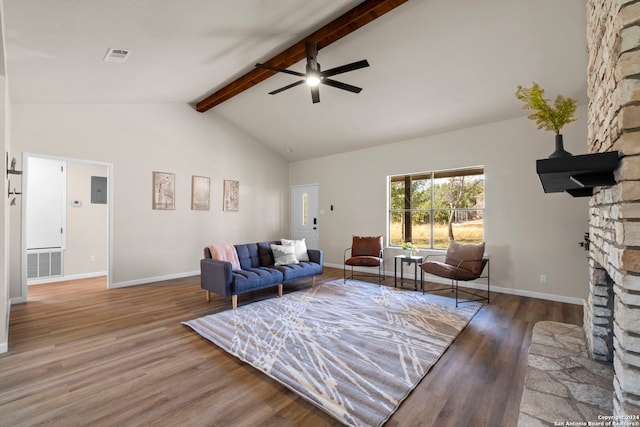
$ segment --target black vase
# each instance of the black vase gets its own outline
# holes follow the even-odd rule
[[[549,158],[554,158],[569,157],[573,155],[565,150],[564,151],[563,142],[563,136],[562,134],[558,134],[556,135],[555,136],[555,150],[550,156],[549,154]]]

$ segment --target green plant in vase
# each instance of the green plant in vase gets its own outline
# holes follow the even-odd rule
[[[527,88],[519,85],[515,95],[520,100],[523,102],[523,109],[533,110],[534,112],[527,117],[536,122],[537,128],[547,131],[553,131],[556,136],[556,151],[549,156],[551,158],[569,156],[572,154],[564,150],[562,134],[560,132],[565,125],[576,120],[575,115],[577,107],[577,100],[572,98],[566,98],[560,95],[557,96],[552,106],[544,96],[546,92],[535,81],[531,87]]]
[[[403,250],[407,251],[408,255],[410,256],[413,254],[417,253],[418,249],[417,245],[411,242],[403,242],[401,246]]]

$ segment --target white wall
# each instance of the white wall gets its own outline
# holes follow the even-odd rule
[[[377,235],[386,233],[386,178],[390,175],[481,165],[485,165],[485,238],[491,261],[491,284],[508,292],[569,301],[579,303],[588,291],[586,252],[578,245],[588,228],[588,198],[574,198],[564,193],[544,194],[536,172],[535,160],[547,157],[554,149],[554,134],[540,131],[526,117],[420,138],[358,151],[290,164],[290,184],[320,183],[320,209],[325,212],[320,218],[320,245],[325,251],[325,262],[331,265],[342,266],[344,249],[350,246],[352,235]],[[565,149],[575,154],[585,154],[587,137],[585,109],[581,107],[578,121],[567,126],[564,131]],[[393,257],[398,251],[386,250],[386,270],[393,275]],[[548,284],[542,285],[538,281],[541,274],[548,275]]]
[[[14,105],[12,113],[12,145],[14,153],[27,152],[114,163],[113,283],[117,285],[141,283],[153,279],[197,272],[202,249],[206,244],[228,242],[236,243],[272,239],[288,234],[288,185],[320,183],[320,209],[326,211],[320,218],[320,241],[328,264],[341,265],[344,248],[349,246],[352,234],[384,234],[386,227],[386,179],[388,175],[484,164],[486,175],[486,247],[492,259],[492,284],[507,291],[540,296],[553,295],[559,298],[580,299],[586,295],[587,281],[586,254],[578,245],[587,229],[587,198],[573,198],[566,194],[544,194],[535,171],[535,160],[546,157],[553,149],[553,134],[539,131],[525,117],[333,156],[287,164],[284,160],[213,113],[199,114],[187,105],[164,104],[160,105]],[[176,211],[151,210],[151,171],[176,172]],[[210,211],[190,211],[190,175],[211,176],[212,206]],[[586,124],[580,110],[578,122],[569,125],[564,131],[566,148],[578,155],[586,152]],[[241,186],[240,212],[221,212],[223,179],[239,179]],[[19,238],[11,240],[11,297],[20,297]],[[20,236],[19,207],[11,210],[13,236]],[[393,250],[388,250],[387,271],[393,271]],[[538,283],[540,274],[547,274],[550,282],[545,286]]]
[[[107,177],[108,171],[107,166],[88,163],[74,162],[67,162],[66,249],[64,253],[64,277],[71,277],[91,275],[105,273],[108,268],[107,260],[108,250],[108,204],[91,204],[91,176]],[[80,201],[80,206],[71,205],[73,200]]]
[[[13,105],[12,146],[15,153],[25,152],[113,163],[113,272],[112,281],[114,286],[142,283],[163,278],[199,273],[199,264],[204,246],[211,243],[241,243],[280,238],[288,229],[288,169],[287,162],[212,112],[201,114],[188,105],[174,104],[136,105]],[[172,211],[152,210],[152,171],[176,173],[176,209]],[[190,210],[191,175],[211,177],[211,211]],[[240,180],[240,212],[222,212],[222,188],[224,179]],[[20,241],[14,237],[11,242],[11,298],[20,298]],[[12,235],[20,236],[19,208],[12,211]]]

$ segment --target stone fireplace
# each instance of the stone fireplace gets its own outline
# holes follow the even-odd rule
[[[616,185],[596,188],[590,200],[589,239],[590,292],[584,306],[584,326],[590,356],[596,360],[612,362],[615,370],[613,403],[614,415],[640,415],[640,0],[587,0],[588,96],[588,149],[591,154],[618,150],[623,156],[615,173]]]

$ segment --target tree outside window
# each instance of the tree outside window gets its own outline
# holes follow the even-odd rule
[[[464,243],[479,243],[484,241],[484,167],[473,167],[463,169],[440,171],[389,177],[389,239],[391,246],[401,246],[403,242],[412,242],[422,248],[444,249],[451,239]]]

